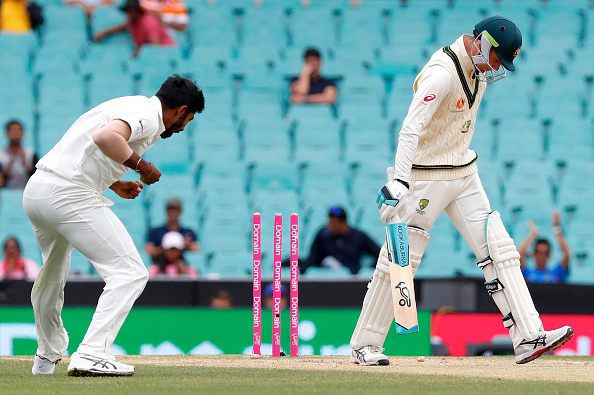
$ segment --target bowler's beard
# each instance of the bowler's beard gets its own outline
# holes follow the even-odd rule
[[[183,128],[184,123],[186,117],[182,116],[180,116],[180,118],[174,122],[171,126],[161,133],[161,138],[166,139],[170,137],[175,133],[180,133]]]

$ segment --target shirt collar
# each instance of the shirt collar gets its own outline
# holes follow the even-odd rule
[[[154,96],[149,99],[149,102],[152,104],[158,115],[158,129],[157,133],[159,136],[166,130],[163,120],[162,108],[162,104],[159,98],[155,96]]]
[[[456,40],[452,46],[456,45],[457,49],[457,54],[461,65],[467,73],[474,72],[474,66],[470,57],[467,52],[465,48],[464,41],[464,37],[467,35],[462,35]]]

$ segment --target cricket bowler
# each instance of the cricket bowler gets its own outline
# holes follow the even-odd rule
[[[430,238],[428,234],[440,213],[444,211],[472,249],[484,274],[486,290],[490,294],[503,316],[503,326],[508,328],[515,352],[515,362],[521,364],[531,361],[545,352],[556,349],[572,337],[573,331],[569,326],[545,332],[520,269],[520,256],[497,211],[492,211],[478,174],[477,155],[469,146],[473,135],[479,106],[488,83],[503,79],[508,71],[515,71],[514,60],[522,45],[522,34],[513,22],[503,16],[493,16],[476,23],[472,35],[462,35],[454,43],[435,52],[416,78],[413,86],[414,96],[400,132],[394,168],[387,171],[394,175],[380,191],[377,201],[383,223],[388,223],[398,214],[408,226],[409,258],[413,274],[419,266]],[[352,350],[351,363],[363,365],[389,365],[389,360],[383,353],[382,347],[394,317],[388,255],[384,244],[366,294],[361,313],[350,342]],[[443,264],[448,265],[448,256],[443,256]]]
[[[159,182],[161,173],[153,164],[143,160],[142,155],[159,140],[183,131],[188,122],[204,110],[204,97],[202,92],[191,80],[175,75],[168,78],[153,97],[135,96],[117,98],[99,105],[79,117],[59,141],[36,165],[37,169],[24,190],[23,206],[32,226],[43,256],[43,264],[33,286],[31,297],[35,318],[38,346],[31,373],[37,375],[52,374],[59,359],[68,349],[69,338],[60,316],[64,302],[64,287],[69,270],[72,249],[76,248],[89,260],[105,282],[105,286],[85,337],[72,355],[67,372],[68,376],[128,376],[134,374],[134,366],[117,362],[110,349],[133,304],[142,292],[148,280],[148,272],[126,228],[109,208],[113,203],[101,194],[109,187],[121,198],[132,199],[138,197],[144,185]],[[140,181],[119,181],[130,168],[139,174]]]

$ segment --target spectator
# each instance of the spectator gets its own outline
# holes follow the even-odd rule
[[[185,240],[183,235],[176,231],[172,231],[165,234],[162,239],[163,259],[150,266],[148,270],[150,278],[164,275],[171,276],[175,276],[184,275],[194,279],[198,278],[198,272],[191,266],[187,264],[183,256],[183,252],[185,245]]]
[[[135,46],[135,50],[132,55],[136,57],[144,44],[171,46],[176,44],[172,37],[168,33],[166,28],[159,18],[152,13],[144,12],[141,8],[138,0],[126,0],[126,3],[120,9],[127,13],[128,19],[126,23],[108,28],[100,32],[95,35],[95,41],[100,42],[111,35],[122,32],[127,30],[134,40]]]
[[[263,307],[265,308],[272,309],[274,304],[273,295],[274,283],[269,283],[266,287],[263,294]],[[281,300],[280,304],[282,309],[288,308],[288,292],[286,287],[281,283]]]
[[[91,17],[95,9],[101,6],[110,6],[114,4],[114,0],[64,0],[65,4],[70,5],[76,5],[82,7],[88,17]]]
[[[0,280],[4,279],[21,280],[19,279],[34,280],[39,272],[39,267],[34,261],[28,258],[22,257],[20,243],[16,237],[11,236],[5,239],[3,250],[4,252],[4,258],[0,263]]]
[[[321,228],[318,232],[312,244],[310,253],[308,259],[301,268],[301,272],[304,273],[308,267],[314,266],[333,267],[345,267],[349,269],[352,274],[357,274],[361,266],[360,262],[361,258],[365,253],[377,258],[381,249],[368,235],[361,231],[352,227],[348,224],[346,211],[341,207],[335,205],[329,209],[328,216],[328,221],[325,227]]]
[[[537,239],[534,244],[534,248],[531,255],[534,259],[535,267],[527,267],[526,262],[526,253],[528,248],[539,235],[539,230],[532,221],[528,221],[527,225],[530,229],[529,233],[522,243],[519,248],[521,268],[527,282],[548,283],[560,283],[565,282],[569,274],[570,251],[565,237],[560,226],[560,212],[556,210],[552,212],[553,224],[552,229],[556,236],[559,245],[563,254],[563,258],[553,267],[547,267],[548,260],[551,256],[551,245],[548,240],[541,238]]]
[[[23,124],[16,120],[11,120],[6,125],[6,135],[10,145],[0,151],[0,163],[5,188],[23,189],[26,185],[28,180],[35,170],[35,166],[38,160],[36,153],[31,149],[21,145],[21,141],[24,135]]]
[[[43,24],[44,23],[41,7],[33,1],[27,0],[0,0],[0,31],[8,33],[27,33]]]
[[[233,301],[232,297],[228,291],[224,290],[219,290],[211,299],[210,307],[217,309],[227,309],[233,307]]]
[[[299,77],[292,79],[290,87],[291,94],[290,103],[330,104],[331,105],[335,104],[338,93],[334,80],[323,78],[320,73],[322,63],[320,52],[314,48],[309,48],[305,51],[304,58],[304,63]]]
[[[146,250],[152,258],[154,263],[158,263],[158,261],[163,259],[163,254],[162,241],[165,234],[171,231],[176,231],[182,234],[184,238],[184,244],[182,251],[200,251],[200,246],[197,240],[196,234],[192,229],[183,227],[180,223],[179,219],[182,213],[182,202],[176,198],[172,198],[167,201],[166,208],[167,221],[163,226],[149,229],[147,240],[145,247]]]
[[[141,7],[144,11],[153,13],[161,19],[165,26],[175,31],[182,32],[186,31],[187,26],[189,22],[189,13],[186,4],[181,0],[142,0],[140,4]]]

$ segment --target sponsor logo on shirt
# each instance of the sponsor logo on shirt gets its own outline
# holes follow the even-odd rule
[[[457,101],[456,106],[457,110],[452,110],[451,113],[459,113],[464,112],[463,106],[464,108],[465,103],[464,99],[461,98]]]
[[[423,100],[422,104],[425,105],[432,101],[436,98],[436,96],[435,94],[431,94],[426,96],[425,96]]]

